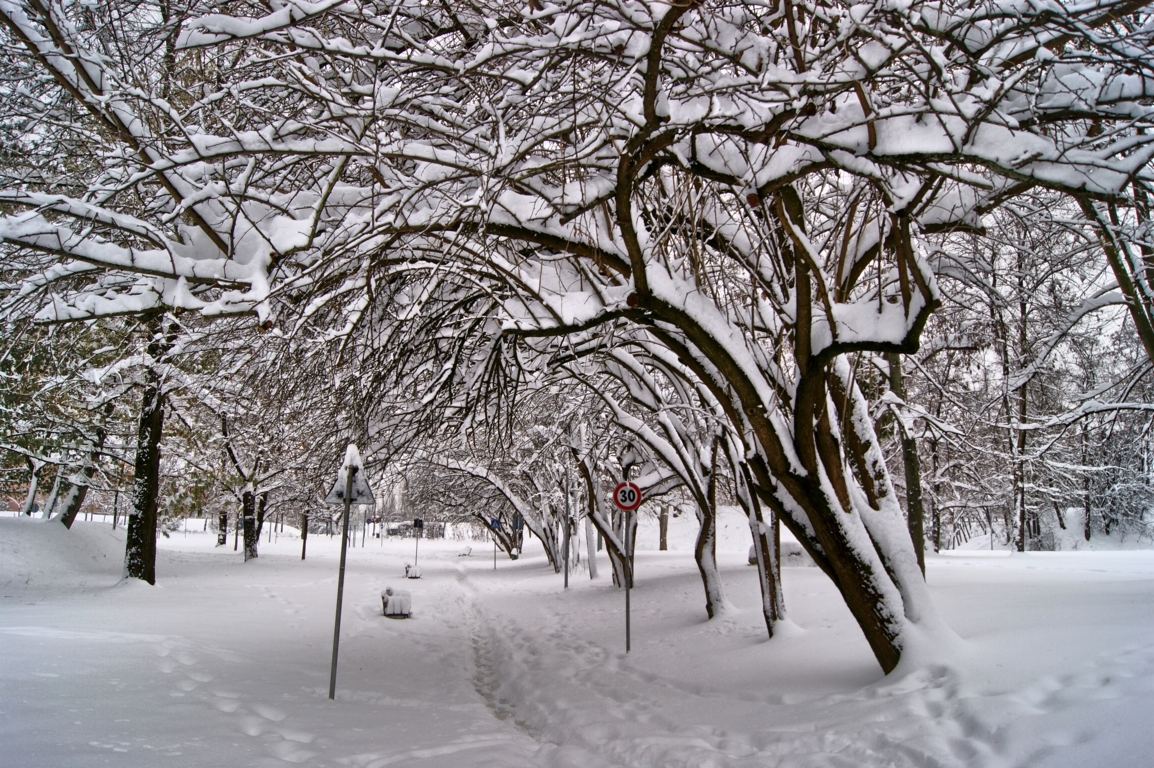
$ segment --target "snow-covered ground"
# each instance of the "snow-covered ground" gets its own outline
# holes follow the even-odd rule
[[[97,522],[78,522],[70,533],[54,522],[0,518],[0,767],[115,766],[446,766],[1145,766],[1154,762],[1154,551],[1029,553],[968,551],[930,558],[928,579],[941,611],[966,642],[960,655],[883,678],[863,639],[826,578],[815,568],[787,568],[783,576],[789,613],[797,627],[767,643],[758,610],[755,575],[744,559],[749,535],[732,515],[723,521],[721,559],[730,612],[706,622],[702,592],[689,549],[691,521],[674,520],[671,552],[641,551],[633,596],[633,651],[624,655],[624,594],[609,586],[603,554],[599,580],[575,572],[568,591],[532,546],[517,563],[500,558],[494,571],[491,546],[450,540],[421,542],[421,580],[403,580],[403,564],[412,561],[413,540],[386,540],[350,550],[336,702],[327,699],[338,540],[313,535],[303,563],[295,536],[262,542],[260,559],[245,564],[230,546],[216,549],[213,535],[195,532],[162,538],[157,587],[120,580],[123,534]],[[382,617],[379,591],[390,585],[412,590],[415,616],[400,622]],[[639,542],[656,550],[656,528],[643,527]]]

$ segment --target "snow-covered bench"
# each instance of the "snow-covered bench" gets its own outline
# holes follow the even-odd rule
[[[411,614],[411,593],[406,590],[394,590],[391,586],[381,592],[384,615],[391,618],[409,618]]]

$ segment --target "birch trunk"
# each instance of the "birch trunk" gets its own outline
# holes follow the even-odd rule
[[[25,456],[25,460],[28,465],[30,473],[30,478],[28,491],[20,512],[20,516],[31,516],[35,505],[35,499],[39,481],[39,471],[44,466],[43,462]]]
[[[584,519],[584,528],[586,540],[587,558],[590,580],[596,579],[598,575],[597,568],[596,548],[597,542],[597,533],[589,517],[587,515]]]

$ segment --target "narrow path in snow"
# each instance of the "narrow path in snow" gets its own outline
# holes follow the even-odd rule
[[[473,668],[472,681],[475,689],[495,718],[502,721],[510,720],[530,737],[535,737],[523,724],[518,722],[510,703],[499,698],[500,678],[500,663],[495,657],[495,639],[492,629],[484,619],[477,605],[475,588],[470,583],[464,567],[457,565],[457,582],[459,589],[458,601],[465,619],[472,655]]]

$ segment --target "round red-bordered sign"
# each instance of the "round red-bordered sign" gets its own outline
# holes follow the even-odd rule
[[[642,498],[641,489],[634,483],[626,481],[618,484],[613,491],[613,501],[619,508],[625,511],[631,511],[637,509],[642,502]]]

